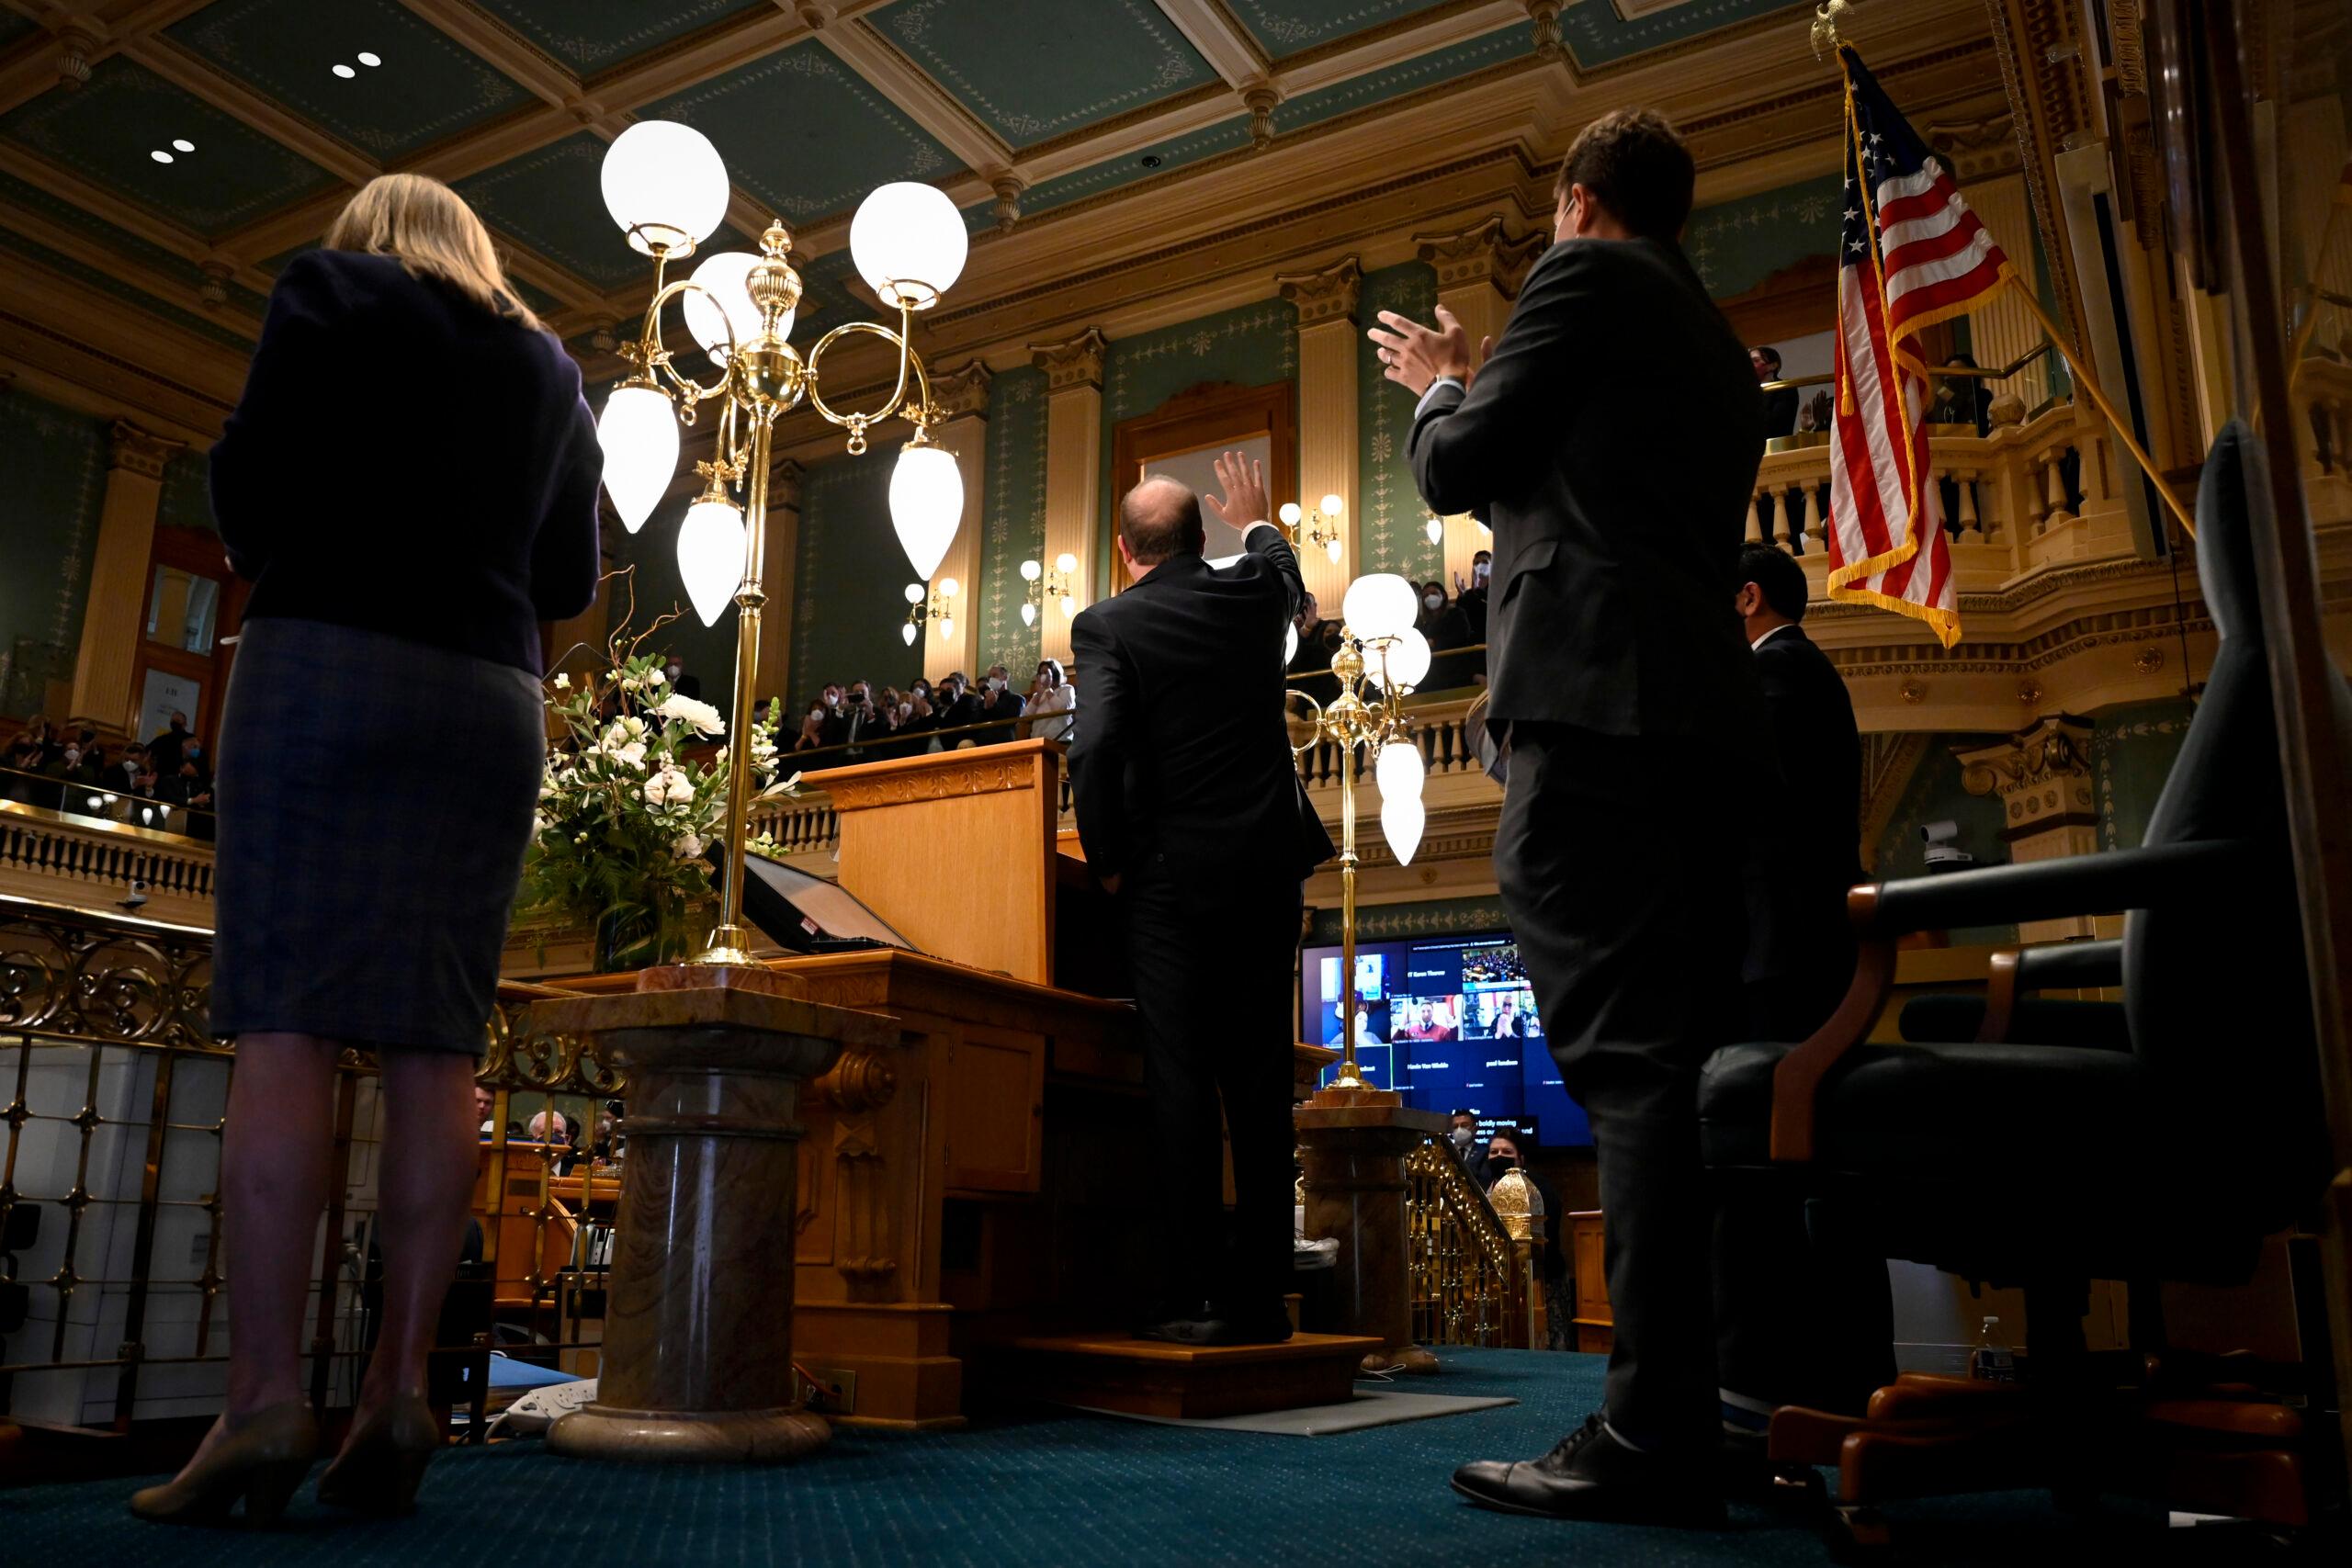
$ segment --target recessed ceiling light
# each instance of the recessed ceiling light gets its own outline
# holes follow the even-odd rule
[[[347,79],[354,78],[356,74],[356,71],[350,64],[337,63],[332,67],[333,73],[341,78]]]
[[[180,152],[193,152],[196,149],[192,142],[185,139],[175,139],[172,143],[172,148]]]
[[[380,57],[372,51],[362,51],[356,56],[361,64],[371,68],[379,66],[382,63]]]
[[[1159,155],[1153,153],[1145,153],[1138,161],[1140,166],[1148,169],[1159,168],[1163,161]]]
[[[159,164],[169,164],[175,162],[174,154],[169,152],[160,149],[151,152],[151,157]]]

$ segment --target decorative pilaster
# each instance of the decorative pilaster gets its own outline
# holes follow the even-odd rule
[[[2004,808],[2003,838],[2011,847],[2012,862],[2025,863],[2098,852],[2098,820],[2088,754],[2094,728],[2090,721],[2061,714],[2041,716],[2032,727],[1994,745],[1956,753],[1963,767],[1962,784],[1973,795],[1996,796]],[[2091,916],[2020,923],[2019,938],[2028,943],[2097,934]]]
[[[1419,258],[1433,266],[1438,274],[1438,301],[1462,323],[1475,358],[1484,340],[1499,337],[1524,279],[1552,242],[1548,231],[1537,231],[1513,237],[1500,214],[1491,214],[1475,228],[1456,234],[1415,236]],[[1450,591],[1454,579],[1469,581],[1473,557],[1489,542],[1486,534],[1470,516],[1443,518],[1443,579]]]
[[[1032,347],[1033,363],[1048,377],[1045,541],[1041,558],[1050,563],[1067,552],[1078,560],[1072,591],[1081,609],[1102,592],[1098,564],[1097,520],[1102,516],[1102,378],[1108,343],[1099,327],[1090,327],[1071,340]],[[1040,616],[1041,656],[1069,660],[1069,623],[1055,615]]]
[[[1298,540],[1303,583],[1333,618],[1359,560],[1358,483],[1359,397],[1357,375],[1358,309],[1363,273],[1358,256],[1351,255],[1319,271],[1277,276],[1281,296],[1298,309],[1297,391],[1300,426],[1299,495],[1272,498],[1276,506],[1293,499],[1312,512],[1325,494],[1338,493],[1345,503],[1339,520],[1342,542],[1340,560]]]
[[[166,462],[185,449],[185,444],[155,435],[123,420],[113,425],[110,459],[73,686],[73,714],[127,733],[137,728],[132,679],[141,641],[162,482]],[[208,691],[205,701],[217,705],[220,694]]]
[[[770,611],[797,606],[797,581],[804,464],[787,457],[772,464],[767,495],[766,533],[763,586]],[[786,717],[779,743],[788,745],[797,723],[795,706],[808,696],[793,691],[791,665],[795,629],[784,615],[776,615],[764,626],[760,649],[755,700],[781,699]]]
[[[955,370],[933,376],[933,400],[948,417],[933,429],[933,440],[955,455],[962,477],[964,503],[958,526],[935,580],[952,578],[957,584],[953,636],[941,636],[935,624],[926,624],[923,643],[923,672],[934,682],[959,669],[978,678],[980,625],[979,600],[985,513],[988,409],[991,374],[984,363],[976,359]]]

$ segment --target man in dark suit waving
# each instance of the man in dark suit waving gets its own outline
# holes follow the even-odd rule
[[[1304,593],[1296,558],[1270,516],[1261,464],[1227,453],[1216,466],[1225,498],[1205,502],[1217,517],[1245,532],[1244,555],[1218,567],[1203,559],[1202,499],[1176,479],[1148,476],[1121,501],[1117,546],[1135,582],[1125,592],[1085,608],[1071,623],[1075,673],[1083,685],[1085,719],[1070,750],[1079,827],[1090,869],[1119,902],[1145,1049],[1146,1084],[1155,1120],[1170,1277],[1145,1336],[1191,1344],[1274,1342],[1289,1337],[1284,1305],[1293,1239],[1292,992],[1304,876],[1333,852],[1294,767],[1283,712],[1283,633]],[[1223,1244],[1219,1099],[1231,1147],[1235,1198],[1229,1258]]]
[[[1454,1487],[1478,1503],[1524,1512],[1683,1523],[1722,1517],[1715,1478],[1722,1437],[1712,1283],[1712,1213],[1700,1158],[1695,1089],[1701,1065],[1739,1025],[1744,923],[1740,860],[1721,847],[1738,811],[1741,761],[1768,746],[1755,663],[1728,606],[1762,443],[1760,398],[1748,359],[1677,243],[1692,204],[1693,162],[1670,125],[1653,112],[1605,115],[1577,136],[1555,183],[1557,243],[1533,266],[1503,333],[1475,379],[1465,334],[1442,307],[1434,332],[1386,311],[1373,333],[1390,377],[1420,396],[1408,450],[1423,500],[1438,514],[1476,511],[1492,527],[1488,727],[1507,754],[1508,784],[1494,851],[1498,879],[1565,1085],[1587,1110],[1595,1139],[1615,1332],[1604,1407],[1539,1461],[1463,1466]]]

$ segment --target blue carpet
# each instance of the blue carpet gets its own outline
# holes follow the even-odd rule
[[[786,1469],[627,1467],[556,1460],[534,1440],[452,1451],[432,1469],[415,1517],[374,1525],[319,1508],[305,1494],[278,1531],[174,1529],[140,1524],[123,1510],[132,1480],[0,1491],[0,1556],[14,1563],[129,1562],[183,1564],[462,1564],[706,1562],[746,1568],[800,1562],[836,1564],[1446,1564],[1450,1568],[1520,1568],[1537,1560],[1650,1567],[1821,1563],[1824,1547],[1807,1523],[1755,1510],[1736,1511],[1733,1529],[1712,1533],[1560,1523],[1494,1514],[1463,1506],[1446,1487],[1453,1466],[1467,1459],[1532,1457],[1597,1404],[1603,1364],[1600,1357],[1507,1351],[1447,1352],[1442,1371],[1410,1384],[1431,1393],[1514,1395],[1520,1405],[1317,1438],[1205,1432],[1061,1413],[991,1423],[959,1433],[908,1436],[843,1430],[820,1457]],[[1892,1509],[1908,1563],[2218,1563],[2241,1561],[2250,1543],[2234,1532],[2162,1531],[2157,1515],[2111,1508],[2081,1519],[2060,1514],[2039,1494],[1919,1502]]]

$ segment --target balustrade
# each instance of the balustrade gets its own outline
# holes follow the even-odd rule
[[[1541,1272],[1541,1230],[1529,1239],[1513,1238],[1483,1193],[1468,1179],[1449,1149],[1433,1140],[1425,1140],[1406,1156],[1408,1260],[1413,1339],[1418,1344],[1526,1348],[1543,1345],[1536,1336]]]

